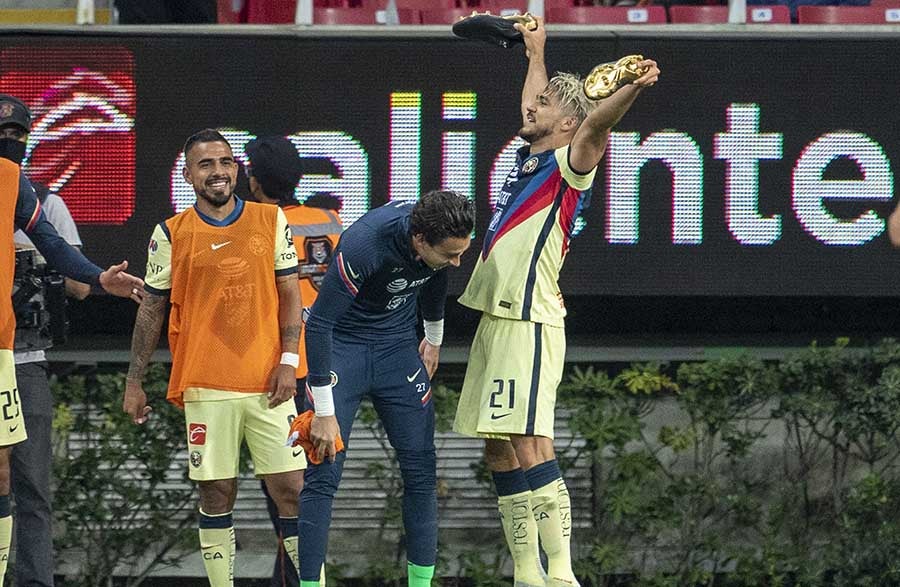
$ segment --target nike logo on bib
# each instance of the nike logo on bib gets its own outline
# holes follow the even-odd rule
[[[491,419],[494,420],[500,419],[508,416],[512,413],[507,413],[498,415],[492,413],[491,415]]]
[[[216,244],[212,244],[210,245],[212,250],[215,251],[229,244],[233,241],[227,241],[225,242]]]

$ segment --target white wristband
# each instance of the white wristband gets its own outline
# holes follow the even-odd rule
[[[442,344],[444,328],[444,320],[443,319],[436,321],[432,321],[424,320],[424,335],[427,342],[433,346],[439,346]]]
[[[292,366],[296,369],[299,365],[299,354],[295,353],[285,352],[281,356],[280,364]]]
[[[322,417],[333,416],[335,412],[331,385],[323,386],[310,386],[310,390],[313,397],[314,408],[316,416]]]

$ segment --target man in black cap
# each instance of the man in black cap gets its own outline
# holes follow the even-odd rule
[[[12,524],[10,501],[11,486],[16,489],[19,521],[17,528],[20,548],[16,585],[52,586],[52,545],[49,524],[49,450],[41,455],[26,453],[44,445],[40,440],[33,444],[26,431],[36,420],[31,419],[35,402],[28,388],[17,383],[13,352],[14,344],[15,316],[11,301],[15,263],[13,236],[16,227],[21,229],[53,267],[65,275],[83,283],[99,285],[111,293],[139,301],[143,293],[143,281],[124,272],[126,262],[103,271],[92,264],[60,236],[48,219],[31,183],[19,167],[26,153],[26,141],[31,123],[31,112],[16,97],[0,94],[0,404],[3,408],[0,412],[0,587],[3,583],[11,540]],[[48,421],[35,424],[34,436],[49,435]],[[46,387],[46,372],[42,381]],[[37,490],[44,495],[33,495]]]
[[[0,155],[7,159],[19,164],[24,158],[26,151],[26,142],[31,125],[31,112],[18,98],[4,94],[0,94]]]
[[[284,212],[293,235],[293,242],[298,255],[301,301],[305,313],[315,300],[318,290],[339,239],[342,228],[341,220],[336,211],[341,203],[334,197],[312,196],[304,205],[300,205],[295,196],[295,190],[302,174],[302,166],[297,150],[289,140],[279,135],[250,140],[244,148],[249,163],[247,169],[250,195],[259,202],[279,205]],[[270,583],[271,587],[282,587],[299,584],[299,577],[293,562],[283,555],[285,549],[280,549]],[[268,512],[277,532],[282,540],[297,539],[297,519],[287,520],[279,518],[275,504],[262,482],[262,489],[266,496]],[[307,368],[304,337],[302,330],[298,352],[300,360],[296,375],[298,393],[295,397],[298,415],[304,411],[304,391]]]

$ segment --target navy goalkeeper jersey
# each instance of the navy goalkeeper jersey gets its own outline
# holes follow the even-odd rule
[[[424,320],[439,320],[443,318],[447,286],[446,268],[435,271],[417,258],[411,243],[410,220],[413,202],[393,202],[368,212],[345,231],[342,235],[306,323],[306,338],[310,385],[327,385],[330,381],[332,335],[374,342],[388,342],[400,339],[415,339],[417,308],[420,303]]]

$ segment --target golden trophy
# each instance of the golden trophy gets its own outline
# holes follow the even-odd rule
[[[594,67],[583,82],[583,91],[590,100],[599,100],[609,97],[623,86],[633,82],[638,79],[648,71],[648,67],[640,67],[639,63],[645,59],[642,55],[628,55],[615,62],[604,63]]]

